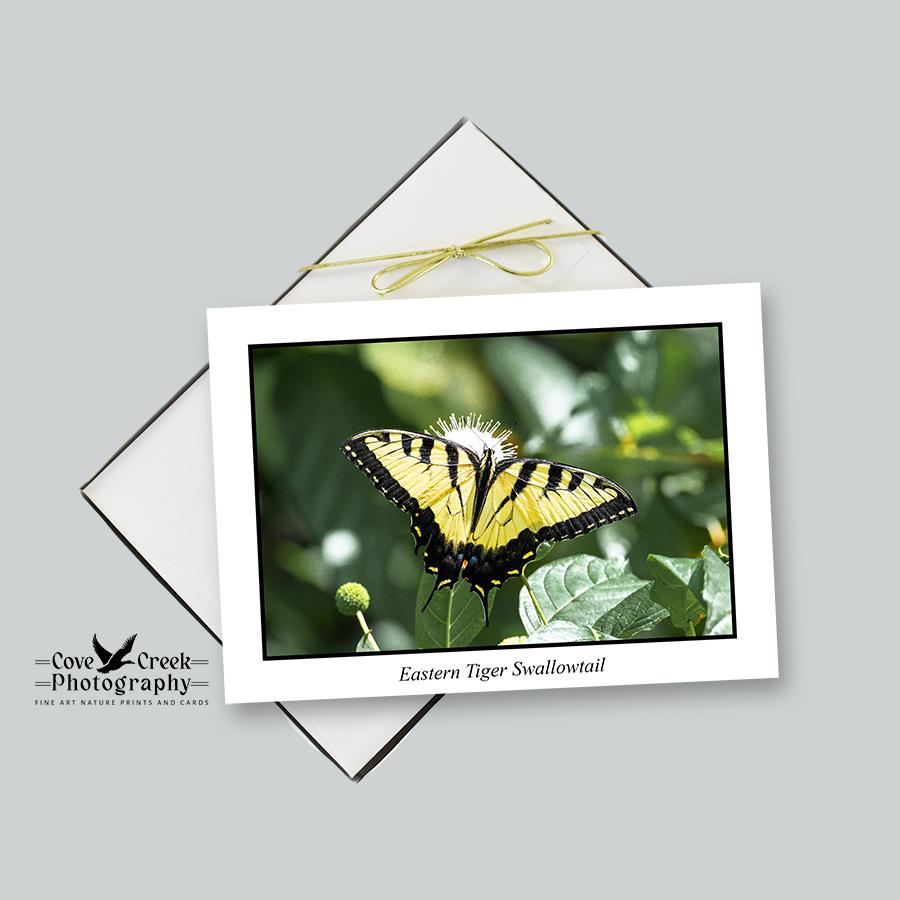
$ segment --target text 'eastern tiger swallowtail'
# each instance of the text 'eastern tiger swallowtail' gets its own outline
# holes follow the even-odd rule
[[[448,422],[440,419],[432,435],[396,429],[378,429],[361,432],[343,441],[342,451],[390,501],[410,515],[416,553],[423,546],[425,570],[435,576],[435,583],[423,611],[437,591],[454,585],[462,576],[481,600],[488,625],[488,593],[511,577],[519,576],[541,542],[566,540],[637,514],[637,504],[626,490],[602,475],[548,460],[515,457],[516,449],[509,441],[511,431],[500,429],[499,423],[471,415],[460,419],[453,414]]]

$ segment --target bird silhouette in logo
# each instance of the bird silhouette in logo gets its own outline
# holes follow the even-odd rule
[[[98,672],[104,674],[118,669],[127,664],[135,664],[133,661],[124,659],[127,654],[131,652],[137,634],[132,635],[125,640],[119,649],[112,654],[103,647],[99,642],[95,633],[92,640],[92,644],[95,652],[103,665],[97,669]]]

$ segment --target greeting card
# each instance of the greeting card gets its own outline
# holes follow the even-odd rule
[[[209,310],[209,334],[219,556],[227,702],[417,694],[425,688],[449,692],[524,689],[777,676],[760,301],[758,285],[719,286],[432,299],[324,303],[282,308]]]

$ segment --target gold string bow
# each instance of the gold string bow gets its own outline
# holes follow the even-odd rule
[[[510,275],[531,277],[543,274],[551,268],[554,262],[552,251],[544,242],[548,240],[590,235],[604,234],[598,230],[586,229],[567,232],[510,238],[505,236],[553,222],[552,218],[546,218],[493,233],[464,244],[418,250],[404,251],[381,255],[344,260],[315,263],[301,267],[298,272],[398,259],[402,261],[385,266],[375,273],[371,280],[371,286],[376,293],[382,296],[411,284],[451,259],[469,257],[480,261]],[[487,255],[483,251],[518,245],[532,245],[544,254],[544,264],[534,270],[519,270],[506,265]],[[385,286],[380,286],[380,281],[391,272],[409,270]]]

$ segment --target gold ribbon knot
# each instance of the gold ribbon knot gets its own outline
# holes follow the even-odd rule
[[[449,260],[470,257],[507,274],[522,277],[534,277],[545,273],[553,266],[554,258],[551,250],[544,241],[590,235],[603,235],[600,231],[592,229],[509,238],[510,235],[553,222],[550,217],[493,233],[460,245],[453,244],[446,246],[337,261],[321,262],[301,267],[297,272],[401,259],[378,270],[371,279],[371,286],[376,293],[383,296],[411,284],[439,267]],[[540,251],[543,256],[543,263],[536,268],[527,270],[512,268],[487,255],[484,251],[519,245],[529,245]],[[385,286],[381,283],[385,277],[395,272],[404,272]]]

